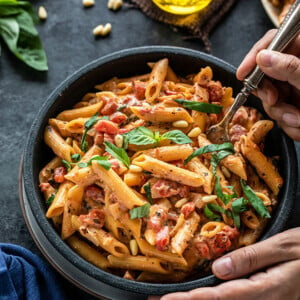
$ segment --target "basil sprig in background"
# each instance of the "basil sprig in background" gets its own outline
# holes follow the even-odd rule
[[[5,0],[0,0],[0,35],[10,51],[19,59],[32,68],[39,71],[44,71],[48,70],[46,55],[39,37],[39,35],[34,24],[38,22],[38,18],[32,8],[31,4],[27,1]]]

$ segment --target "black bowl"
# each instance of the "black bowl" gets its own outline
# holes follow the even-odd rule
[[[156,284],[130,281],[105,272],[86,261],[73,251],[60,237],[50,222],[45,216],[46,207],[43,197],[38,188],[38,175],[40,170],[50,159],[53,155],[43,141],[43,132],[49,118],[53,117],[63,110],[72,107],[87,92],[92,91],[94,86],[114,76],[123,77],[146,73],[148,69],[146,63],[156,61],[167,56],[174,71],[181,75],[185,75],[198,72],[200,68],[208,65],[212,67],[214,74],[214,79],[220,80],[224,86],[232,86],[235,95],[241,87],[241,83],[235,79],[235,68],[229,64],[215,57],[199,52],[182,48],[163,46],[151,46],[124,50],[98,59],[85,66],[64,81],[49,97],[38,114],[33,124],[25,147],[20,184],[21,203],[24,216],[33,237],[42,252],[51,264],[66,278],[84,290],[99,297],[103,296],[114,299],[144,299],[148,295],[160,295],[172,292],[190,290],[199,287],[216,285],[219,281],[212,275],[186,282],[173,284]],[[295,198],[297,178],[297,160],[293,141],[288,138],[279,128],[275,127],[270,134],[267,143],[267,150],[269,155],[280,155],[280,170],[285,182],[279,196],[280,201],[272,219],[260,239],[265,239],[283,230]],[[246,105],[255,107],[262,111],[260,101],[251,95]]]

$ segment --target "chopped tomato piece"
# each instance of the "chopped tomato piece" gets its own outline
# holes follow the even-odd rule
[[[219,102],[221,101],[224,94],[224,91],[222,86],[220,82],[218,81],[210,81],[207,86],[208,91],[209,95],[209,98],[210,102]]]
[[[58,167],[54,169],[53,178],[55,182],[60,183],[64,182],[65,180],[64,175],[67,174],[67,171],[65,167],[61,166],[62,167]]]
[[[99,229],[103,227],[105,218],[105,214],[104,211],[96,208],[94,208],[86,215],[80,215],[79,218],[82,223],[86,226],[91,226]]]
[[[185,204],[184,204],[181,209],[181,213],[185,214],[184,215],[184,218],[187,219],[189,218],[191,214],[195,211],[195,203],[193,202],[189,202]]]
[[[187,186],[180,184],[176,182],[165,179],[159,179],[156,183],[151,186],[151,190],[152,198],[159,198],[170,197],[174,195],[178,195],[178,194],[182,197],[186,196],[189,190]]]
[[[92,185],[90,186],[88,186],[85,191],[85,198],[87,201],[91,200],[99,203],[103,203],[104,205],[104,194],[102,189],[96,186]]]
[[[152,205],[150,209],[150,216],[147,223],[148,228],[152,229],[156,232],[160,231],[164,225],[168,217],[168,215],[165,207],[160,207],[157,205]]]
[[[94,128],[95,128],[95,130],[99,132],[103,132],[111,134],[117,134],[119,130],[119,129],[118,125],[111,121],[107,120],[99,120],[96,124]]]
[[[51,186],[48,182],[46,183],[42,183],[39,185],[41,192],[46,192]]]
[[[108,100],[108,101],[103,107],[100,112],[101,112],[102,115],[110,115],[115,112],[118,106],[118,104],[114,101],[111,99]]]
[[[117,112],[113,113],[110,117],[110,120],[115,123],[117,124],[121,124],[127,120],[127,116],[123,113],[119,112]]]
[[[157,234],[156,239],[156,248],[160,251],[164,251],[169,244],[170,241],[169,228],[168,226],[164,226]]]
[[[134,95],[138,100],[142,100],[145,99],[145,93],[146,87],[146,83],[141,81],[133,81],[133,85]]]
[[[211,259],[211,257],[210,250],[206,241],[198,241],[200,242],[196,242],[195,245],[196,250],[200,253],[199,254],[202,258]]]

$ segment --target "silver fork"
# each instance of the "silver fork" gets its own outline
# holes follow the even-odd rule
[[[214,125],[209,128],[206,134],[209,140],[216,144],[220,144],[229,141],[228,126],[234,114],[235,114],[239,107],[243,105],[252,91],[256,90],[264,75],[257,65],[247,78],[243,82],[243,87],[239,93],[236,97],[234,102],[224,117],[219,123]],[[297,36],[300,31],[300,0],[296,0],[290,9],[284,20],[282,24],[279,28],[277,33],[270,44],[267,49],[282,52],[291,41]]]

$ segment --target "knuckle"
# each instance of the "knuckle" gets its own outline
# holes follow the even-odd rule
[[[247,268],[249,270],[254,270],[258,264],[258,255],[256,249],[252,246],[248,246],[243,249],[243,255],[245,259],[244,258],[243,265],[243,269]]]
[[[294,56],[287,56],[286,65],[287,72],[293,75],[294,74],[299,72],[300,74],[300,60]]]
[[[298,242],[300,237],[300,232],[299,228],[295,228],[297,229],[292,229],[285,232],[283,232],[278,244],[278,249],[283,256],[290,259],[295,259],[300,258],[300,246]]]

